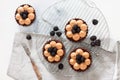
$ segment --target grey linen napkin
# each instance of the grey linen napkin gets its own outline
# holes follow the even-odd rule
[[[51,37],[44,35],[29,33],[17,33],[15,36],[13,48],[12,54],[9,67],[8,70],[8,75],[15,79],[16,80],[37,80],[37,78],[32,66],[32,65],[22,46],[20,45],[23,43],[27,45],[28,47],[32,52],[31,56],[32,58],[35,62],[39,69],[39,71],[42,75],[43,80],[80,80],[78,79],[89,80],[89,79],[93,80],[97,79],[98,80],[119,80],[119,75],[120,77],[119,70],[120,72],[119,67],[120,63],[119,54],[119,48],[120,44],[118,42],[117,45],[116,49],[114,52],[110,52],[103,49],[99,47],[93,48],[91,48],[89,44],[83,43],[79,44],[81,45],[75,44],[74,45],[76,46],[73,46],[73,43],[69,44],[68,45],[69,41],[64,41],[61,39],[68,49],[66,53],[70,53],[69,52],[69,49],[73,49],[80,46],[83,46],[89,49],[90,49],[91,53],[93,57],[93,61],[92,65],[89,70],[83,73],[79,73],[72,70],[68,64],[67,60],[67,56],[68,54],[65,57],[65,58],[60,62],[64,64],[64,68],[62,71],[58,69],[58,64],[54,64],[54,65],[49,63],[43,58],[42,53],[42,47],[46,41],[50,40],[51,38]],[[32,40],[27,40],[26,37],[28,34],[32,36]],[[98,58],[97,55],[97,54],[99,54]],[[56,37],[55,39],[57,39]]]
[[[16,34],[13,45],[13,48],[11,57],[10,64],[8,70],[8,75],[12,77],[16,80],[37,80],[37,78],[33,70],[33,67],[32,66],[29,58],[26,54],[21,44],[23,42],[27,44],[27,39],[26,41],[25,37],[20,34]]]

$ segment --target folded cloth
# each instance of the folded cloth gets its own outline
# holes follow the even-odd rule
[[[12,77],[17,80],[37,80],[37,78],[33,70],[33,68],[30,62],[30,60],[26,54],[22,46],[21,45],[21,41],[27,43],[27,40],[23,39],[25,37],[20,35],[20,34],[17,34],[15,37],[14,43],[13,46],[12,54],[9,67],[8,70],[8,75]]]
[[[120,63],[119,54],[119,49],[120,43],[118,42],[114,52],[110,52],[103,49],[99,47],[90,47],[90,45],[86,43],[82,42],[78,44],[74,43],[70,43],[69,41],[65,40],[62,38],[52,37],[44,35],[29,33],[16,33],[14,41],[12,54],[9,67],[8,70],[8,75],[15,79],[16,80],[38,80],[31,63],[29,58],[24,50],[22,46],[23,43],[27,45],[27,46],[31,52],[31,58],[32,58],[39,69],[39,71],[42,75],[42,79],[45,80],[77,80],[81,79],[86,80],[90,79],[95,80],[97,77],[97,80],[119,80],[120,78],[119,67]],[[68,58],[69,52],[72,48],[73,49],[78,47],[84,47],[90,50],[92,57],[93,62],[91,66],[88,71],[82,72],[77,72],[72,69],[69,65],[68,62]],[[64,67],[64,69],[63,70],[59,70],[58,67],[58,63],[54,64],[52,64],[46,61],[42,54],[42,49],[44,44],[51,39],[54,39],[62,41],[62,42],[65,46],[66,50],[66,55],[60,63],[63,63]],[[31,38],[29,37],[28,39],[28,35],[32,37]],[[101,73],[102,71],[102,75]]]

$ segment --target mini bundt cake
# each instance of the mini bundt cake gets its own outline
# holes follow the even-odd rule
[[[70,53],[68,60],[71,67],[76,71],[83,71],[87,70],[90,66],[92,62],[92,59],[90,54],[87,50],[80,48],[78,48],[76,49]]]
[[[17,8],[15,15],[15,18],[18,24],[23,26],[27,26],[31,25],[34,21],[36,17],[35,11],[33,7],[31,5],[25,4],[23,5],[21,5],[21,6]]]
[[[65,49],[63,44],[62,43],[62,42],[56,40],[52,40],[50,41],[49,41],[46,43],[45,44],[43,47],[43,55],[47,61],[51,63],[55,63],[60,62],[63,57],[65,53]]]
[[[88,31],[88,27],[86,23],[87,22],[82,21],[84,20],[78,19],[73,19],[69,21],[65,27],[65,34],[68,39],[72,41],[77,42],[82,40],[86,38]]]

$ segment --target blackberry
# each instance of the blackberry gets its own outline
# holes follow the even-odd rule
[[[96,19],[95,19],[91,22],[95,25],[99,24],[98,23],[98,20]]]
[[[62,34],[61,32],[56,32],[56,34],[59,38]]]
[[[59,69],[63,69],[64,67],[64,66],[61,62],[58,66]]]
[[[54,30],[53,32],[52,30],[50,33],[50,36],[54,36],[55,34]]]
[[[98,38],[95,36],[91,36],[90,39],[92,41],[96,40]]]
[[[32,39],[31,35],[27,35],[26,38],[27,40],[31,40]]]

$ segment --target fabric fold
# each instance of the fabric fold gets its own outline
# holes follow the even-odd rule
[[[30,60],[26,54],[22,46],[21,45],[22,40],[23,42],[27,42],[26,41],[25,39],[27,39],[22,37],[24,37],[23,34],[16,34],[15,37],[13,45],[13,48],[10,62],[7,74],[13,78],[17,80],[37,80],[36,76],[33,70],[33,68],[31,64]]]

